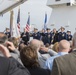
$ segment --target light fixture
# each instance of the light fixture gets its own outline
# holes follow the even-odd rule
[[[11,1],[22,1],[20,0],[8,0]]]
[[[69,25],[64,26],[67,27],[69,27]]]

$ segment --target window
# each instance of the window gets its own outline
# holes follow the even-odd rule
[[[61,1],[59,0],[54,0],[57,1]]]

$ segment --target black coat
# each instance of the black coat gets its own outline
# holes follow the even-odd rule
[[[67,39],[67,34],[65,32],[61,33],[63,32],[59,32],[58,36],[58,40],[60,43],[60,41],[65,39],[66,41]]]
[[[9,39],[11,36],[10,32],[5,32],[5,33]]]
[[[38,67],[34,67],[32,68],[28,68],[29,71],[31,75],[51,75],[51,72],[49,70],[40,68]]]
[[[51,44],[52,36],[52,34],[50,33],[46,33],[46,38],[45,39],[46,43]]]
[[[58,42],[58,33],[56,32],[57,33],[52,33],[52,37],[51,44],[53,44],[57,42]]]
[[[11,57],[12,58],[8,58],[0,57],[0,75],[30,75],[30,74],[26,68],[25,68],[21,65],[13,58]]]
[[[30,36],[28,32],[24,33],[24,31],[21,35],[21,37],[24,42],[24,44],[28,45],[27,44],[28,40],[29,42]]]
[[[33,35],[33,39],[41,40],[40,39],[40,33],[38,31],[37,33],[33,33],[32,37]]]
[[[41,33],[41,37],[40,41],[41,39],[44,43],[45,45],[46,43],[46,34],[45,33]]]
[[[72,40],[72,35],[68,35],[67,33],[67,40],[70,41]]]

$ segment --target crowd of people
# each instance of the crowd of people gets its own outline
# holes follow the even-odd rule
[[[0,33],[0,67],[1,65],[0,71],[0,75],[75,75],[76,73],[76,65],[75,67],[76,59],[76,31],[72,37],[71,32],[72,31],[69,31],[65,32],[64,29],[65,31],[64,27],[61,27],[60,30],[61,30],[60,33],[58,29],[58,31],[54,28],[52,32],[48,27],[46,30],[46,32],[43,28],[42,31],[38,32],[38,30],[36,27],[32,33],[27,32],[25,28],[23,33],[21,33],[21,37],[20,38],[10,37],[11,36],[10,34],[10,30],[7,28],[5,33],[1,32]],[[33,37],[32,41],[31,39],[30,41],[30,37]]]

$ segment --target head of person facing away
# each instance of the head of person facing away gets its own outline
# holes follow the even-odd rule
[[[40,47],[44,47],[45,46],[43,42],[43,41],[40,40]]]
[[[61,40],[59,43],[59,47],[58,52],[69,52],[70,50],[70,43],[66,40]]]
[[[16,38],[15,37],[11,37],[7,40],[13,43],[16,49],[18,46],[18,42]]]
[[[59,44],[59,42],[57,42],[53,45],[52,49],[57,52],[58,52]]]
[[[35,48],[35,50],[39,51],[40,47],[40,45],[41,45],[39,40],[34,39],[30,41],[29,45]]]
[[[76,47],[76,31],[73,36],[72,43],[72,49],[75,49]]]
[[[5,44],[8,40],[8,38],[4,33],[0,32],[0,44],[7,45]]]
[[[20,53],[20,57],[22,62],[25,67],[30,68],[35,67],[39,67],[38,61],[37,52],[34,47],[30,46],[27,46],[23,48]]]

